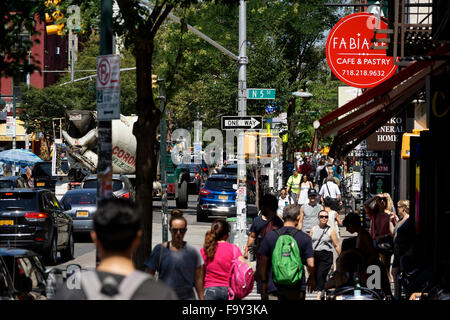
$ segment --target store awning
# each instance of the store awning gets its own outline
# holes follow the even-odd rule
[[[25,127],[23,126],[24,122],[18,119],[16,121],[16,141],[25,141],[26,131]],[[1,123],[0,126],[0,141],[12,141],[13,137],[6,134],[7,132],[6,127],[6,123]],[[39,139],[37,138],[35,133],[29,133],[29,141],[38,141]]]
[[[450,64],[450,44],[444,44],[427,55],[435,58],[416,61],[381,84],[366,91],[360,96],[314,122],[315,133],[310,151],[317,151],[319,140],[332,135],[336,136],[330,148],[330,156],[336,158],[343,157],[362,141],[406,107],[408,102],[416,93],[425,88],[427,76],[440,73],[443,67]]]

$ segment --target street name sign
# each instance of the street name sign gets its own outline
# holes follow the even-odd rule
[[[265,99],[274,100],[276,91],[275,89],[261,89],[254,88],[250,89],[247,89],[247,99]]]
[[[222,130],[235,130],[240,129],[249,130],[247,129],[261,130],[263,127],[263,120],[262,116],[221,116],[221,126]]]
[[[120,119],[120,55],[103,55],[97,57],[97,116],[98,120],[102,121],[116,119]]]

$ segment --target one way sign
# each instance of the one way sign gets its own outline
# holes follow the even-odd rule
[[[222,130],[248,129],[261,130],[263,127],[263,121],[262,116],[222,116],[221,121],[221,126]]]

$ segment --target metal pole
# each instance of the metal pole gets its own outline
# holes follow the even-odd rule
[[[246,197],[247,193],[246,182],[245,144],[245,139],[244,130],[238,130],[238,145],[237,149],[238,171],[237,183],[238,187],[238,193],[236,199],[237,234],[236,243],[242,251],[246,244],[247,236],[246,232],[247,230],[246,220],[247,216]],[[246,0],[240,0],[239,11],[239,56],[238,79],[238,116],[246,116],[246,91],[247,87],[246,80],[246,68],[248,63],[248,59],[246,55]]]
[[[162,242],[168,241],[168,210],[167,187],[167,173],[166,169],[167,159],[167,137],[166,114],[165,105],[166,101],[165,88],[165,79],[158,79],[159,85],[159,94],[161,115],[160,124],[160,128],[161,134],[160,139],[160,169],[162,192],[161,204],[162,232]]]
[[[71,35],[71,70],[71,82],[75,81],[74,80],[74,66],[75,58],[74,60],[75,44],[75,36],[71,29],[70,31]]]
[[[97,149],[98,155],[97,178],[97,204],[101,199],[111,196],[112,172],[112,155],[111,120],[106,121],[98,121],[98,140]],[[101,0],[101,14],[100,49],[100,55],[107,55],[112,54],[112,0]],[[95,259],[98,265],[99,262],[98,251]],[[103,174],[108,172],[110,174]]]

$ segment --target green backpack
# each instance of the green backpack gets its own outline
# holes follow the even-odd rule
[[[294,237],[298,230],[289,229],[289,234],[284,234],[282,235],[280,230],[274,230],[279,234],[272,256],[273,280],[275,284],[288,285],[295,285],[301,280],[303,272],[303,267],[297,242]]]

